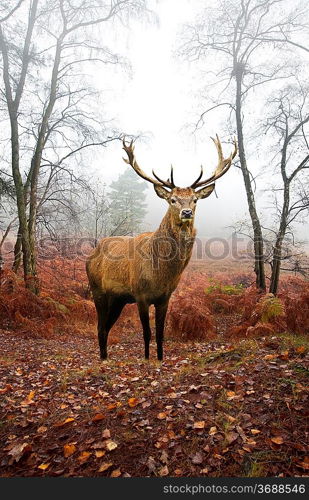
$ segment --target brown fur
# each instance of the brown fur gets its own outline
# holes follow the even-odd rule
[[[137,303],[142,326],[145,346],[145,358],[149,359],[149,346],[151,335],[149,320],[149,307],[152,303],[155,307],[157,353],[159,361],[163,359],[163,343],[165,319],[169,300],[171,295],[178,285],[181,275],[191,256],[196,232],[194,228],[194,217],[197,199],[209,197],[214,188],[214,180],[222,176],[228,169],[237,151],[236,141],[234,151],[227,160],[224,160],[220,141],[218,137],[214,141],[218,151],[219,162],[214,174],[208,180],[200,181],[203,171],[190,188],[179,188],[174,185],[172,168],[169,181],[161,181],[154,173],[155,179],[150,177],[142,171],[135,158],[133,140],[128,146],[123,139],[123,148],[128,156],[127,161],[139,176],[152,183],[158,196],[169,202],[169,208],[158,229],[152,233],[144,233],[134,237],[118,237],[102,239],[86,264],[87,273],[98,315],[98,335],[101,357],[107,359],[107,340],[109,331],[117,320],[126,303]],[[203,185],[202,189],[195,190]]]
[[[169,298],[177,286],[183,271],[190,259],[196,233],[194,226],[194,218],[184,222],[179,219],[179,211],[170,206],[158,229],[152,233],[144,233],[134,237],[115,237],[102,239],[93,253],[89,258],[86,265],[89,281],[98,313],[107,320],[109,315],[109,311],[118,301],[118,316],[112,315],[109,323],[116,321],[125,304],[135,302],[139,305],[139,309],[147,310],[151,304],[164,313],[164,320]],[[189,188],[184,189],[176,188],[171,194],[177,193],[182,205],[188,205],[188,200],[195,193]],[[102,358],[106,357],[106,348],[104,339]],[[108,331],[104,331],[104,336],[107,342]]]

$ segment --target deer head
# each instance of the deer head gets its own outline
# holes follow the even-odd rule
[[[218,164],[214,172],[209,178],[202,180],[203,174],[203,168],[201,165],[201,171],[198,177],[190,187],[182,188],[175,186],[173,175],[173,167],[171,166],[170,178],[165,182],[161,179],[152,171],[154,177],[148,176],[140,167],[137,162],[135,157],[133,140],[127,145],[124,137],[123,142],[123,148],[128,155],[128,159],[123,158],[125,162],[132,166],[136,173],[142,178],[153,184],[157,195],[166,200],[169,204],[176,223],[181,224],[193,223],[194,219],[196,204],[199,199],[207,198],[213,192],[215,185],[215,181],[226,173],[230,167],[233,159],[237,153],[237,143],[234,137],[234,150],[226,160],[223,155],[221,143],[217,134],[216,138],[212,138],[217,150],[218,156]]]

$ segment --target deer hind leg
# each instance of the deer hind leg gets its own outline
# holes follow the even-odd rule
[[[145,359],[149,359],[149,347],[151,336],[151,332],[149,318],[149,306],[147,303],[143,302],[138,302],[138,307],[140,318],[142,324],[145,349]]]
[[[168,301],[166,302],[155,305],[155,310],[156,332],[157,354],[157,356],[158,360],[162,361],[163,359],[163,351],[164,331],[165,321],[168,305]]]

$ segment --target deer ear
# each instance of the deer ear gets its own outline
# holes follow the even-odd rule
[[[195,195],[200,199],[207,198],[213,191],[215,187],[215,183],[213,183],[208,186],[201,189],[195,192]]]
[[[161,198],[168,200],[170,195],[170,192],[163,188],[162,186],[154,185],[154,188],[157,195]]]

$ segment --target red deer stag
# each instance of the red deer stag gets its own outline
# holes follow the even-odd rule
[[[234,150],[228,158],[224,158],[220,141],[218,135],[214,141],[218,155],[218,164],[212,176],[205,180],[201,180],[203,175],[203,166],[197,179],[190,187],[180,188],[175,186],[173,178],[173,168],[169,180],[163,181],[153,171],[153,177],[148,176],[139,166],[135,157],[133,141],[128,145],[123,139],[123,147],[129,159],[124,159],[135,171],[139,176],[153,184],[156,194],[168,202],[169,207],[158,229],[152,233],[144,233],[134,237],[117,237],[103,238],[87,261],[86,267],[89,281],[98,316],[98,336],[101,359],[107,359],[107,345],[108,333],[120,315],[123,308],[127,303],[137,303],[140,319],[142,324],[145,347],[145,358],[149,360],[149,345],[151,337],[149,318],[149,306],[153,304],[155,309],[157,354],[158,360],[163,360],[164,324],[170,296],[177,286],[183,271],[190,259],[196,233],[194,226],[194,215],[197,201],[210,195],[214,189],[216,180],[227,172],[237,152],[236,140],[234,140]]]

